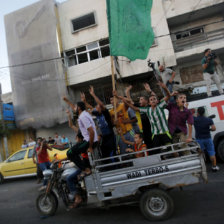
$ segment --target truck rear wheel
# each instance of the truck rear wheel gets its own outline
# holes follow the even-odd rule
[[[217,153],[220,160],[224,162],[224,139],[220,141],[217,148]]]
[[[151,221],[155,221],[164,220],[170,217],[173,212],[174,208],[173,200],[169,195],[168,193],[162,190],[158,189],[151,189],[153,190],[146,191],[142,196],[140,200],[140,207],[141,211],[146,218]]]

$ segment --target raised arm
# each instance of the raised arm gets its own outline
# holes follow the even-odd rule
[[[42,152],[43,146],[43,140],[40,145],[40,147],[38,151],[37,150],[37,155],[38,155]]]
[[[143,85],[146,91],[151,95],[156,95],[151,89],[149,84],[148,83],[144,83]]]
[[[168,81],[170,83],[172,83],[175,77],[175,73],[176,74],[173,70],[171,77]]]
[[[127,97],[131,102],[133,105],[134,103],[132,99],[130,93],[131,88],[132,90],[132,85],[129,85],[129,86],[125,88],[125,93]]]
[[[72,121],[72,117],[70,112],[71,111],[67,110],[66,111],[68,117],[69,127],[73,129],[75,132],[76,133],[78,133],[78,128],[74,125]]]
[[[132,104],[127,101],[124,97],[120,96],[118,96],[116,91],[113,91],[113,95],[117,98],[122,100],[123,102],[134,110],[136,111],[140,111],[141,110],[137,107],[136,107]]]
[[[171,95],[168,89],[164,83],[160,82],[157,84],[165,91],[166,95],[163,99],[165,100],[163,101],[167,101],[166,102],[170,99]]]
[[[93,109],[93,108],[86,100],[86,98],[84,92],[82,92],[80,93],[81,101],[85,103],[86,109],[94,110]]]
[[[102,109],[105,110],[105,106],[103,102],[95,95],[94,88],[93,86],[90,86],[89,91],[90,95],[93,97],[97,104],[99,104]]]
[[[75,107],[76,108],[74,104],[70,101],[69,101],[67,97],[64,96],[63,99],[71,108],[74,112],[75,111]]]

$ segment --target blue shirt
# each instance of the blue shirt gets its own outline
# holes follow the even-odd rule
[[[67,137],[65,138],[61,138],[61,143],[69,143],[69,141]]]
[[[109,135],[113,133],[111,121],[110,115],[107,109],[103,110],[101,114],[94,109],[92,112],[93,115],[95,115],[98,123],[98,125],[102,134],[102,136],[104,136]]]
[[[209,118],[202,116],[197,116],[199,117],[194,117],[194,123],[196,134],[196,139],[206,139],[211,138],[210,130],[210,126],[214,124],[213,120]]]

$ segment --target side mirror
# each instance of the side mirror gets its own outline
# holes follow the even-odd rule
[[[209,116],[207,117],[213,119],[216,117],[216,116],[217,115],[213,114]]]

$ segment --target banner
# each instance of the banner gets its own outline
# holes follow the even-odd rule
[[[109,32],[110,42],[110,51],[112,56],[124,56],[128,58],[132,61],[138,59],[146,59],[148,54],[149,49],[154,41],[154,35],[153,30],[151,26],[151,12],[152,4],[153,0],[107,0],[107,11]]]

